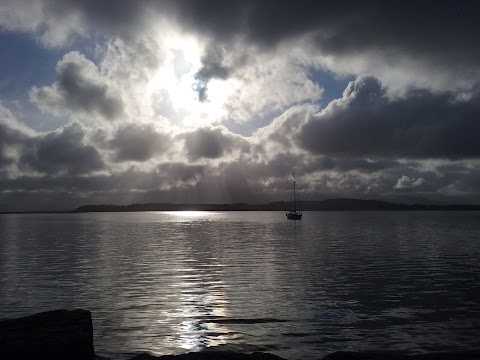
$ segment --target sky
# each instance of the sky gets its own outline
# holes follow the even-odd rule
[[[0,6],[0,211],[65,210],[88,204],[121,204],[159,202],[190,203],[261,203],[292,199],[292,173],[295,173],[302,200],[319,200],[338,197],[414,201],[422,199],[451,203],[480,203],[480,15],[478,1],[321,1],[245,0],[241,1],[199,0],[2,0]]]

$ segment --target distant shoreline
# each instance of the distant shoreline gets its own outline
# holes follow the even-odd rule
[[[157,203],[135,204],[125,205],[103,204],[94,204],[81,206],[73,210],[31,211],[0,211],[0,214],[45,214],[68,213],[107,212],[131,212],[154,211],[285,211],[293,209],[293,202],[287,202],[280,201],[264,204],[232,203],[234,204],[189,204]],[[415,204],[406,204],[389,202],[374,200],[369,200],[341,198],[318,201],[302,201],[300,210],[305,211],[476,211],[480,210],[480,205],[449,205]]]
[[[245,203],[223,204],[182,204],[160,203],[137,204],[123,205],[90,205],[82,206],[74,210],[75,213],[90,212],[127,212],[150,211],[284,211],[293,209],[293,202],[280,202],[282,201],[265,204],[249,204]],[[480,210],[480,205],[451,205],[399,204],[385,201],[339,198],[320,201],[305,201],[301,203],[301,210],[306,211],[392,211],[432,210],[436,211],[443,210],[455,211],[462,210]]]

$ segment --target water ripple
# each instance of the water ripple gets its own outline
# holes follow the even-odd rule
[[[211,213],[205,212],[153,213],[0,215],[0,317],[16,317],[50,309],[84,307],[93,312],[95,347],[100,355],[121,359],[140,352],[156,354],[173,354],[210,348],[240,351],[268,351],[290,359],[316,359],[334,350],[400,350],[412,353],[440,350],[462,350],[480,347],[478,336],[480,329],[480,213],[414,212],[306,212],[301,222],[287,222],[282,213],[271,212]]]

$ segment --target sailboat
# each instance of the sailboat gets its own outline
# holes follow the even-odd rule
[[[300,207],[300,201],[298,193],[296,186],[295,176],[293,173],[294,182],[293,180],[293,185],[294,205],[294,209],[293,211],[291,210],[286,213],[286,215],[287,219],[292,220],[301,220],[302,216],[302,213]],[[298,201],[298,206],[297,204]]]

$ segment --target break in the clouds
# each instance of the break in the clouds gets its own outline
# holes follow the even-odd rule
[[[389,199],[398,196],[421,196],[456,202],[480,202],[480,149],[476,138],[480,128],[480,68],[477,38],[480,28],[478,5],[473,1],[412,2],[352,1],[323,2],[313,1],[173,1],[7,0],[0,3],[0,28],[3,53],[0,66],[10,66],[0,72],[9,78],[0,78],[0,210],[67,209],[87,203],[174,202],[260,202],[290,199],[290,173],[295,172],[304,200],[342,196]],[[24,67],[42,69],[42,73],[26,78]],[[29,46],[27,58],[21,58],[24,47]],[[20,79],[11,90],[12,79]],[[27,37],[33,41],[14,42]]]

